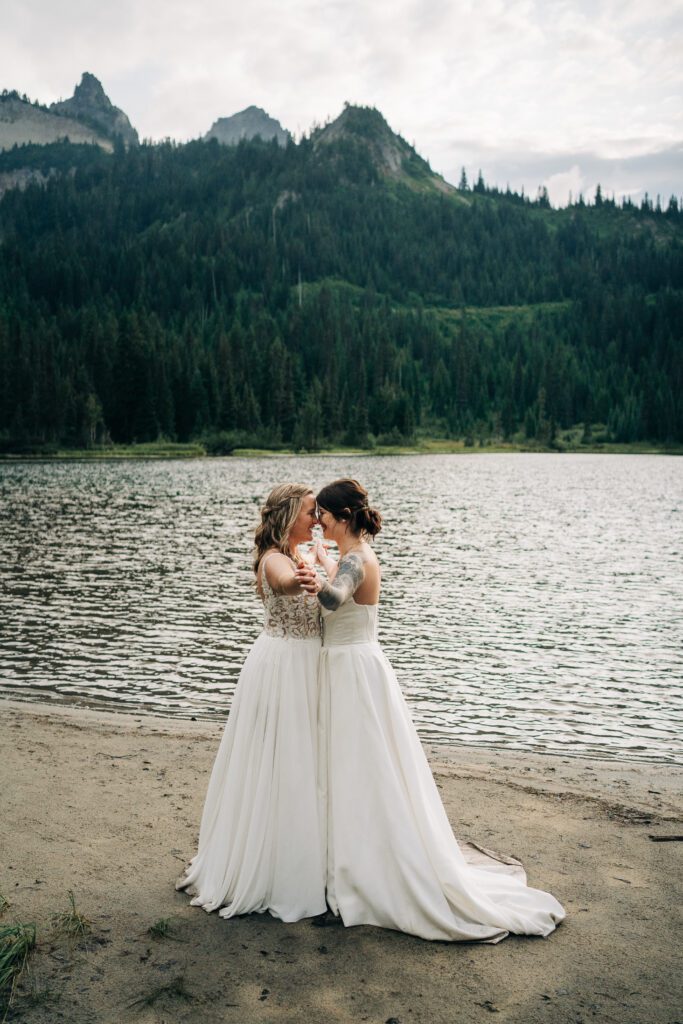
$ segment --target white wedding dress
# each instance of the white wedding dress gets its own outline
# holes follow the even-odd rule
[[[547,936],[566,915],[560,903],[550,894],[528,887],[522,867],[515,860],[505,863],[477,848],[461,849],[450,826],[426,758],[395,675],[377,640],[377,605],[358,605],[351,597],[333,612],[322,609],[324,640],[321,655],[319,736],[321,821],[326,819],[327,902],[345,925],[369,924],[398,930],[431,940],[496,942],[508,933]]]
[[[264,911],[287,922],[318,915],[326,910],[324,869],[318,813],[317,756],[318,672],[321,643],[320,615],[317,600],[302,594],[294,597],[274,594],[265,574],[266,555],[262,567],[265,626],[246,658],[236,688],[230,713],[211,775],[201,821],[198,852],[175,887],[195,894],[192,903],[226,917]]]

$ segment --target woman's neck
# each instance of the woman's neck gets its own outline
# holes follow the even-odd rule
[[[295,543],[290,540],[287,544],[287,554],[289,558],[293,561],[297,562],[297,550],[299,542]]]
[[[364,541],[363,535],[356,535],[351,533],[347,533],[336,542],[340,553],[340,557],[342,557],[351,550],[361,547]]]

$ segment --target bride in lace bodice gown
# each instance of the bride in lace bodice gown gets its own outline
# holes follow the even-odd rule
[[[289,484],[273,489],[261,511],[261,523],[256,532],[255,569],[257,586],[264,605],[264,627],[246,658],[236,688],[229,717],[211,774],[201,821],[198,850],[176,887],[193,893],[192,903],[225,916],[267,911],[286,922],[320,914],[326,910],[324,870],[321,848],[317,780],[317,736],[318,670],[321,636],[318,601],[303,592],[295,579],[295,545],[310,540],[316,514],[314,496],[305,485]]]
[[[522,866],[509,859],[504,862],[473,847],[461,848],[455,838],[395,674],[376,639],[381,570],[368,540],[380,530],[381,516],[368,505],[367,492],[354,480],[340,480],[324,488],[317,496],[318,514],[326,538],[336,542],[341,556],[338,563],[327,557],[321,544],[316,549],[329,578],[325,584],[315,571],[302,566],[296,576],[309,593],[318,595],[323,615],[323,646],[321,654],[319,727],[320,789],[327,822],[325,844],[327,902],[345,925],[370,924],[399,930],[428,939],[497,941],[509,933],[547,936],[564,917],[564,909],[551,894],[528,887]]]

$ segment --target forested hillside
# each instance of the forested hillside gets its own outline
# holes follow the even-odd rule
[[[530,437],[549,444],[558,429],[580,423],[604,425],[604,436],[617,440],[683,441],[683,217],[674,200],[665,208],[616,206],[607,199],[553,211],[542,193],[536,200],[475,185],[450,190],[406,144],[399,164],[387,155],[386,124],[376,111],[348,107],[346,130],[325,140],[325,129],[287,147],[255,140],[228,147],[212,142],[146,145],[108,154],[94,147],[65,144],[15,149],[0,155],[0,173],[29,165],[53,173],[47,184],[7,191],[0,202],[0,440],[5,451],[49,442],[79,446],[102,442],[205,438],[216,451],[242,445],[316,447],[329,443],[399,443],[415,436]]]

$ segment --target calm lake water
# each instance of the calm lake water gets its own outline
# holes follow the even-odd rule
[[[245,653],[259,631],[262,612],[251,582],[250,542],[259,504],[277,481],[304,480],[317,487],[340,475],[358,476],[386,518],[376,544],[384,574],[380,637],[397,673],[423,739],[541,751],[674,762],[683,756],[683,459],[652,456],[473,454],[466,456],[277,458],[158,462],[13,463],[0,465],[0,696],[224,720]]]

